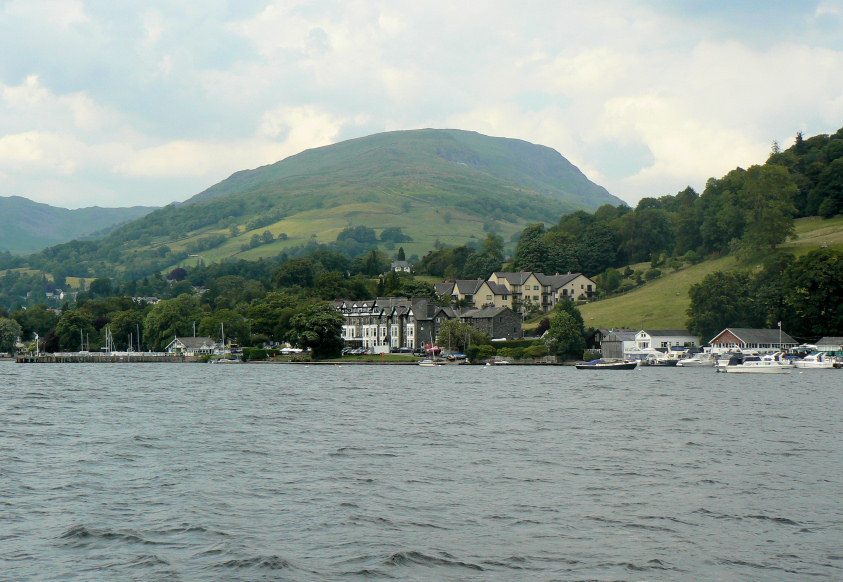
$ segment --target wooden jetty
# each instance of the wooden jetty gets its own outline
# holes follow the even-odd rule
[[[14,359],[18,363],[174,363],[201,362],[202,359],[180,355],[141,352],[133,353],[80,353],[56,353],[20,354]]]

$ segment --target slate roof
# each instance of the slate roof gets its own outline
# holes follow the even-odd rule
[[[507,307],[497,307],[490,306],[480,309],[474,309],[462,313],[461,317],[471,319],[487,319],[492,318],[510,309]]]
[[[549,275],[541,273],[534,273],[542,286],[549,286],[555,289],[560,288],[569,283],[578,277],[583,275],[580,273],[573,273]]]
[[[216,341],[209,337],[203,336],[199,336],[195,337],[177,337],[176,339],[184,345],[188,349],[197,349],[203,347],[211,347],[215,345]]]
[[[672,330],[668,329],[664,330],[657,330],[645,329],[641,331],[643,331],[652,337],[655,336],[661,337],[668,336],[684,336],[695,337],[687,330]]]
[[[455,286],[461,295],[468,294],[475,294],[485,281],[482,279],[474,279],[472,280],[458,280],[455,282]]]
[[[435,291],[439,296],[448,295],[452,295],[455,286],[455,282],[443,282],[441,283],[435,283],[434,286]]]
[[[505,279],[508,282],[513,285],[523,285],[526,280],[534,273],[530,272],[495,272],[494,274],[496,277]]]
[[[713,338],[710,343],[714,342],[718,337],[726,331],[730,332],[738,338],[745,344],[778,344],[781,337],[781,343],[797,345],[799,343],[786,333],[782,332],[778,328],[774,329],[731,328],[728,328],[722,331]]]
[[[611,341],[635,341],[637,333],[632,331],[623,331],[619,330],[610,332],[603,338],[602,342]]]
[[[843,337],[830,336],[826,336],[817,341],[814,345],[821,346],[843,346]]]
[[[505,285],[489,281],[488,280],[487,284],[494,295],[509,295],[510,293],[509,289]]]

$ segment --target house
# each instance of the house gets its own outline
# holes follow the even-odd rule
[[[511,302],[509,288],[491,281],[485,281],[481,279],[474,280],[459,280],[452,282],[436,283],[434,287],[438,297],[450,296],[454,304],[466,302],[468,307],[479,308],[488,306],[501,307],[511,307]]]
[[[836,355],[843,355],[843,337],[826,336],[816,342],[817,351],[827,352]]]
[[[414,298],[382,297],[372,301],[360,301],[338,300],[334,302],[334,307],[343,313],[345,320],[343,326],[342,337],[346,344],[350,346],[371,349],[376,352],[386,352],[393,348],[416,348],[435,341],[435,337],[442,322],[456,317],[456,313],[452,308],[436,306],[428,297]]]
[[[542,287],[541,283],[534,272],[495,272],[489,279],[489,281],[505,287],[508,291],[511,298],[511,306],[513,310],[522,313],[527,310],[533,305],[540,306],[542,299]]]
[[[154,305],[158,304],[161,301],[160,298],[152,296],[133,296],[132,299],[135,303],[141,304]]]
[[[552,310],[560,300],[586,300],[597,294],[597,286],[595,282],[581,273],[573,273],[549,275],[536,272],[494,272],[486,282],[487,288],[476,288],[473,296],[481,298],[473,303],[477,307],[492,305],[498,307],[507,306],[520,313],[536,308],[546,312]]]
[[[489,306],[481,309],[468,310],[459,315],[460,319],[475,328],[488,334],[493,338],[517,339],[521,337],[522,319],[520,315],[508,307],[499,307]]]
[[[209,355],[219,353],[222,346],[219,346],[216,341],[208,337],[201,336],[197,337],[176,337],[165,347],[165,351],[169,354],[186,356],[190,357],[204,355]]]
[[[575,300],[588,300],[597,293],[597,285],[593,280],[580,273],[573,273],[569,272],[565,274],[546,275],[541,273],[535,274],[542,285],[542,310],[547,311],[552,310],[561,299]]]
[[[727,328],[716,335],[709,343],[714,351],[719,351],[723,352],[736,349],[745,350],[749,349],[762,350],[786,350],[797,346],[798,344],[793,338],[779,328],[773,329]]]
[[[636,331],[629,329],[620,329],[616,330],[602,330],[601,337],[599,344],[601,347],[601,353],[604,358],[612,358],[623,359],[628,351],[635,349],[636,343]]]
[[[401,272],[412,273],[413,271],[412,265],[406,260],[397,260],[391,262],[390,266],[390,270],[396,272]]]
[[[661,351],[666,351],[673,347],[680,347],[689,348],[696,347],[698,342],[698,338],[692,335],[686,330],[654,330],[641,330],[635,334],[636,349],[655,349]]]
[[[496,337],[520,337],[522,318],[507,307],[499,308],[491,307],[461,310],[450,306],[439,306],[427,297],[406,298],[392,297],[380,297],[375,300],[359,301],[337,299],[332,305],[344,315],[342,338],[348,346],[370,349],[377,353],[403,348],[413,349],[434,343],[443,323],[453,319],[462,319]]]

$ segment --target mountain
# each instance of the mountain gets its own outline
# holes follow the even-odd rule
[[[74,244],[72,252],[53,248],[34,264],[43,269],[60,262],[85,276],[140,276],[176,265],[218,261],[233,257],[251,259],[276,255],[290,248],[315,243],[332,243],[348,226],[372,228],[379,237],[389,228],[408,255],[425,253],[438,243],[459,244],[483,240],[488,232],[496,232],[507,240],[532,222],[556,222],[562,214],[582,209],[591,211],[604,204],[625,204],[591,181],[555,150],[520,140],[490,137],[469,131],[424,129],[383,133],[308,150],[271,165],[237,173],[180,204],[171,204],[119,228],[102,240],[89,245]],[[373,241],[383,247],[393,248],[394,243]],[[346,245],[347,252],[360,250]]]
[[[326,182],[336,185],[344,183],[350,187],[389,187],[411,192],[423,184],[438,188],[444,193],[484,183],[496,190],[488,194],[533,193],[557,200],[572,209],[595,209],[605,203],[616,205],[625,203],[588,179],[583,173],[555,150],[521,140],[491,137],[470,131],[425,129],[382,133],[305,151],[269,166],[236,173],[226,180],[191,198],[188,203],[229,195],[255,194],[282,189],[297,191],[322,187]]]
[[[8,251],[19,252],[34,251],[74,239],[95,236],[116,226],[140,218],[155,209],[151,207],[109,208],[92,207],[72,210],[35,202],[20,196],[0,197],[0,251]]]

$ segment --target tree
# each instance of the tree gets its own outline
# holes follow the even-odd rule
[[[477,329],[468,323],[457,319],[451,319],[445,321],[441,324],[437,334],[436,341],[438,345],[444,347],[463,352],[466,350],[468,345],[475,345],[488,344],[490,340],[490,335]]]
[[[145,344],[155,351],[161,351],[177,336],[190,336],[193,332],[193,324],[200,321],[202,313],[194,296],[183,294],[174,299],[161,301],[153,307],[144,319],[143,329]]]
[[[143,315],[140,311],[134,310],[128,310],[114,313],[109,324],[111,332],[115,345],[119,350],[129,346],[130,337],[135,350],[140,344],[139,332],[143,326]]]
[[[786,269],[783,276],[784,310],[783,325],[791,335],[806,338],[816,338],[823,335],[840,335],[843,328],[843,253],[832,249],[817,249],[798,259]]]
[[[746,173],[746,179],[741,193],[748,215],[747,225],[743,237],[744,242],[753,248],[760,249],[766,246],[774,250],[777,244],[784,242],[795,233],[794,217],[797,211],[792,201],[798,190],[787,169],[777,165],[756,166],[749,167]]]
[[[354,273],[358,273],[370,277],[375,277],[381,273],[385,272],[389,267],[390,262],[386,255],[380,251],[373,249],[364,255],[358,256],[353,260],[351,268]]]
[[[279,292],[271,292],[250,307],[246,315],[251,321],[252,335],[260,335],[272,340],[281,341],[289,331],[289,321],[295,313],[297,301],[291,294]]]
[[[313,359],[326,359],[340,356],[344,343],[342,337],[342,329],[344,318],[341,313],[328,304],[318,304],[307,308],[291,318],[290,323],[291,329],[289,335],[290,341],[301,348],[309,348]]]
[[[586,345],[584,334],[585,330],[580,316],[579,320],[569,311],[561,308],[552,316],[547,334],[545,334],[544,339],[550,353],[556,355],[563,355],[581,357]]]
[[[13,312],[11,315],[21,326],[21,337],[28,340],[34,337],[33,334],[37,333],[41,337],[45,337],[47,333],[55,328],[59,320],[59,318],[52,309],[48,309],[45,305],[40,304],[27,309],[21,309]]]
[[[526,271],[532,271],[545,272],[549,254],[548,247],[544,240],[545,232],[545,228],[543,224],[539,223],[528,226],[523,230],[517,246],[514,261],[515,268]]]
[[[297,286],[306,287],[312,287],[316,276],[314,265],[310,258],[297,258],[285,262],[277,269],[273,275],[273,282],[277,288],[284,288]]]
[[[808,208],[805,212],[810,215],[817,214],[829,218],[843,211],[843,158],[837,158],[826,167],[819,176],[817,184],[808,197]]]
[[[16,320],[3,317],[0,317],[0,352],[14,353],[16,342],[21,333],[21,327]]]
[[[93,318],[88,314],[79,309],[69,310],[64,311],[56,327],[56,333],[59,337],[59,346],[62,351],[80,351],[84,348],[89,348],[88,344],[93,341],[91,345],[94,349],[98,349],[99,345],[99,337],[97,332],[93,325]]]
[[[183,281],[187,276],[187,271],[181,267],[177,267],[170,272],[167,276],[167,280],[172,281]]]
[[[99,278],[92,281],[89,287],[88,292],[89,297],[109,297],[113,295],[112,283],[111,279],[105,278]]]
[[[749,275],[738,272],[725,273],[717,271],[708,275],[699,283],[692,285],[689,289],[690,304],[687,310],[688,317],[687,324],[689,330],[706,342],[727,327],[746,327],[753,328],[762,327],[763,317],[759,315],[759,309]]]
[[[397,254],[396,260],[399,261],[404,261],[406,260],[404,248],[403,247],[399,247]]]
[[[243,345],[248,343],[249,337],[249,326],[247,321],[243,316],[236,312],[229,309],[221,309],[205,315],[201,320],[198,329],[200,335],[210,337],[216,339],[221,338],[223,333],[228,340],[235,338],[237,342]]]
[[[541,337],[550,327],[550,319],[547,317],[541,319],[536,329],[536,336]]]

